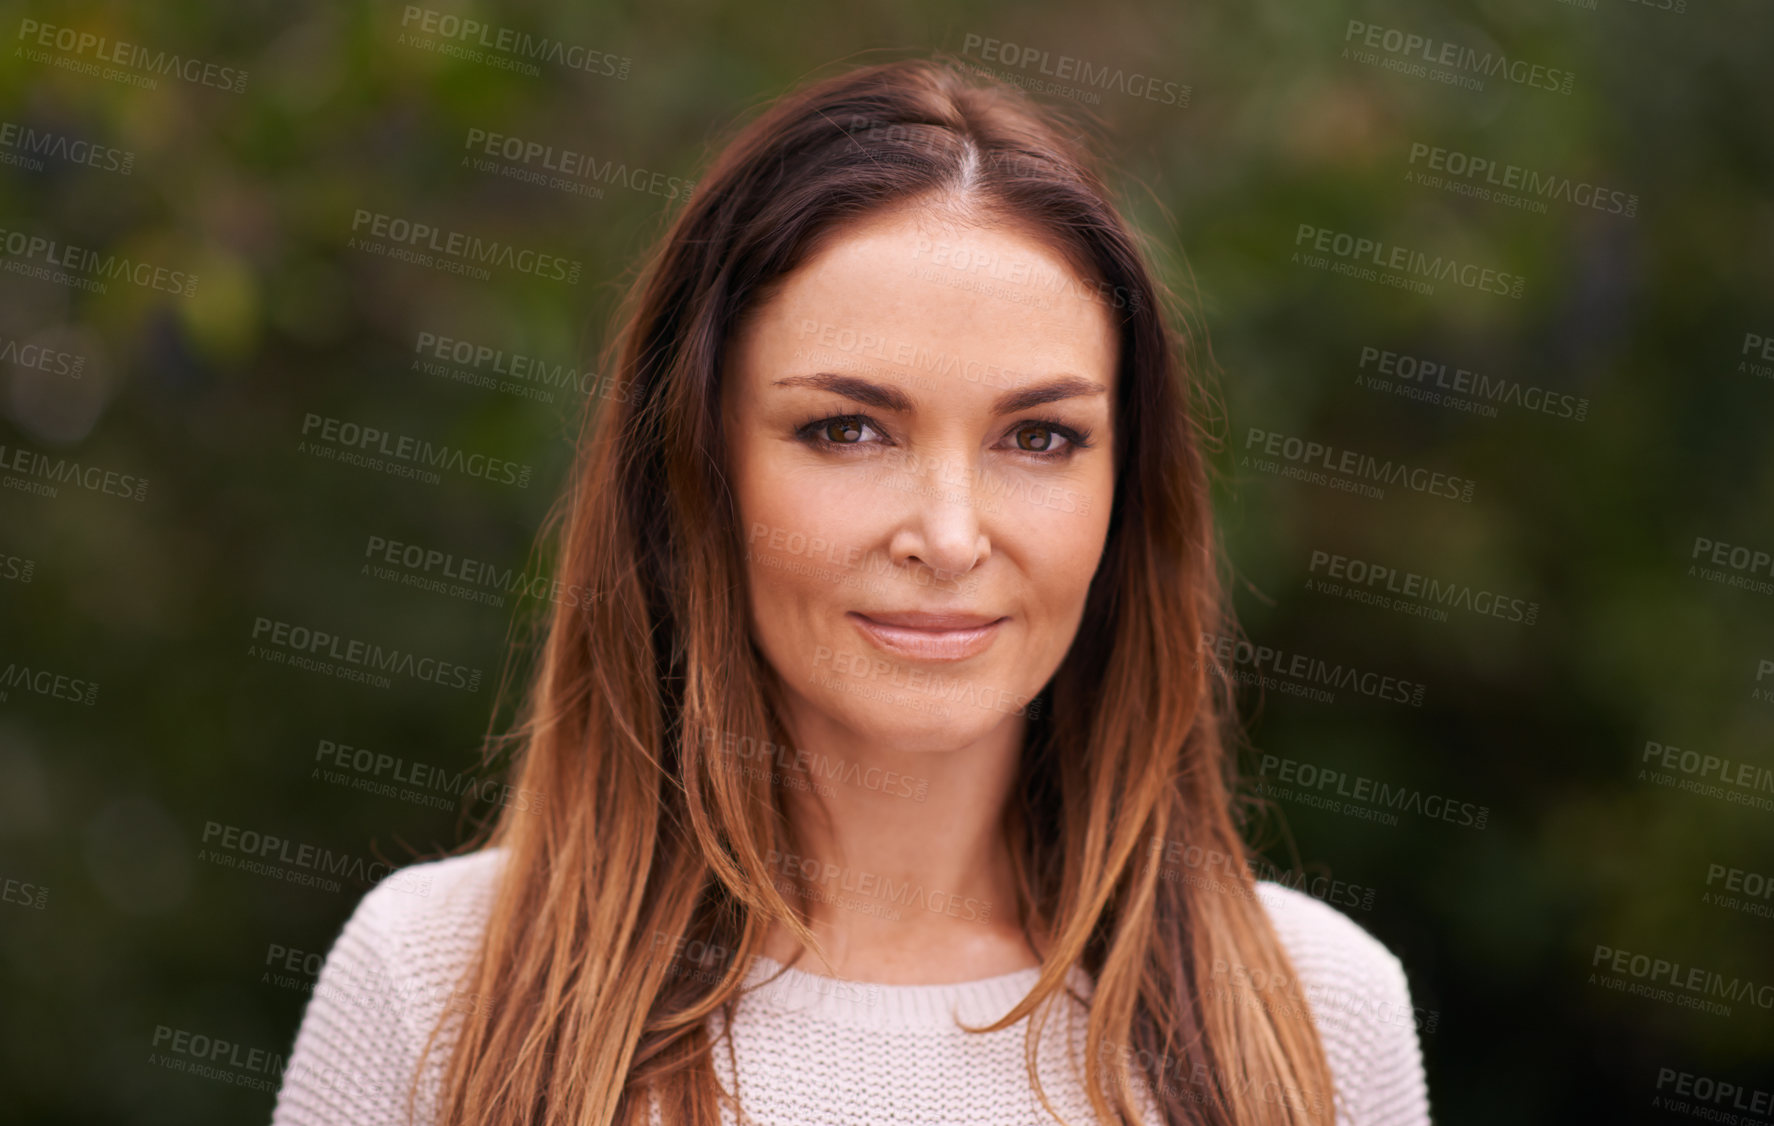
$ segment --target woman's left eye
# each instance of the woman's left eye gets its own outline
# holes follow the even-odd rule
[[[1015,432],[1018,448],[1024,452],[1045,454],[1060,452],[1070,447],[1071,441],[1060,429],[1037,423],[1031,423],[1019,427]],[[1021,440],[1023,435],[1034,435],[1040,444],[1035,447],[1024,445]],[[1054,439],[1063,439],[1068,445],[1054,449]]]
[[[1086,428],[1082,430],[1053,421],[1037,419],[1020,423],[1012,434],[1018,451],[1037,458],[1059,460],[1068,458],[1078,451],[1090,447],[1090,430]],[[1023,435],[1032,435],[1037,444],[1032,447],[1023,443]],[[1063,440],[1063,445],[1055,446],[1055,437]]]

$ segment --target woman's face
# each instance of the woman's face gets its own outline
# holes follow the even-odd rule
[[[1012,228],[959,228],[928,210],[898,209],[852,223],[788,278],[732,339],[723,376],[723,416],[746,561],[753,638],[782,681],[796,739],[824,745],[934,751],[966,745],[1021,714],[1052,676],[1074,638],[1104,544],[1112,501],[1117,344],[1109,307],[1055,252]]]

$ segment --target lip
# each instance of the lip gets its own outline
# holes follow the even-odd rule
[[[1006,617],[956,613],[899,612],[866,615],[853,611],[848,615],[867,638],[878,647],[897,656],[924,661],[958,661],[980,654],[993,643]]]

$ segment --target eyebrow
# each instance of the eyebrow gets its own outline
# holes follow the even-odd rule
[[[877,409],[898,413],[915,413],[915,405],[910,397],[897,388],[853,376],[824,372],[809,375],[793,376],[775,380],[772,385],[785,387],[806,386],[828,391]],[[993,406],[993,415],[1010,414],[1047,403],[1070,398],[1105,394],[1107,389],[1103,384],[1076,376],[1064,376],[1043,384],[1011,390],[999,396]]]

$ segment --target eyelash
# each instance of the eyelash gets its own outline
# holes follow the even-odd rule
[[[1066,439],[1066,445],[1057,451],[1038,451],[1015,448],[1015,452],[1031,458],[1046,461],[1057,461],[1071,457],[1075,452],[1092,446],[1090,428],[1075,428],[1050,419],[1030,418],[1017,423],[1010,433],[1027,428],[1047,430]],[[850,422],[864,424],[884,433],[884,429],[864,414],[842,414],[813,419],[800,425],[795,432],[797,438],[817,449],[826,450],[838,450],[864,446],[863,442],[835,442],[823,437],[820,432],[833,423]]]

